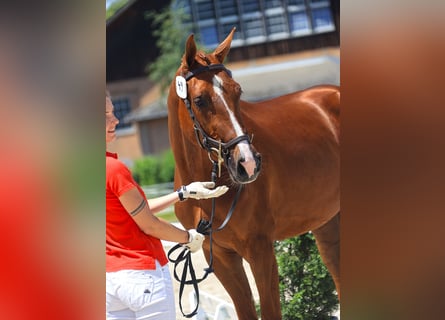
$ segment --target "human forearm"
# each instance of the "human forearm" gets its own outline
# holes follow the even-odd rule
[[[143,226],[142,231],[147,234],[162,240],[165,240],[180,243],[187,243],[189,240],[189,236],[188,232],[179,228],[164,220],[153,215],[151,215],[150,219],[150,223],[148,223]]]
[[[153,214],[159,213],[161,211],[166,208],[167,208],[175,203],[179,200],[178,193],[174,192],[157,198],[149,199],[148,202],[150,210]]]

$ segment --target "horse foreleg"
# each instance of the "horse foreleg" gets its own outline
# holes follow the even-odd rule
[[[249,244],[247,248],[247,255],[246,259],[250,264],[251,269],[254,276],[260,298],[261,312],[261,320],[276,320],[281,319],[281,309],[279,291],[279,286],[278,269],[272,240],[264,238],[257,237],[254,241]]]
[[[321,257],[323,261],[330,273],[335,284],[339,300],[340,300],[340,269],[339,265],[340,261],[340,213],[339,213],[325,224],[319,228],[312,231],[315,238],[318,249]]]
[[[213,244],[213,266],[215,274],[230,296],[234,304],[236,311],[239,320],[251,320],[258,319],[255,308],[253,297],[243,265],[242,257],[234,251],[226,249],[217,245],[214,241]],[[209,261],[209,251],[206,241],[203,247],[207,261]]]

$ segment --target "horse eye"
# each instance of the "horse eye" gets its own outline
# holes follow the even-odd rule
[[[194,98],[193,100],[195,104],[198,108],[202,108],[205,107],[205,100],[201,98],[203,97],[196,97],[198,98]]]

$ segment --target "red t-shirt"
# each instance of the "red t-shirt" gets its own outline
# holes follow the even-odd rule
[[[157,260],[163,267],[168,261],[160,240],[144,233],[138,226],[130,215],[121,204],[119,197],[127,191],[136,187],[145,199],[145,194],[141,188],[134,180],[129,169],[119,160],[117,154],[108,152],[106,154],[106,272],[112,272],[122,270],[133,270],[156,269],[155,260]]]

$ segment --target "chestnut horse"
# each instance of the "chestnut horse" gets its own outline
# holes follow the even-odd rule
[[[339,136],[339,111],[340,95],[338,87],[329,85],[318,86],[265,101],[250,103],[240,100],[242,91],[240,86],[231,76],[231,72],[224,67],[223,62],[229,51],[235,28],[213,52],[208,54],[197,50],[193,35],[188,38],[181,64],[171,85],[168,100],[168,116],[170,141],[176,164],[174,187],[198,180],[209,181],[213,166],[212,161],[223,162],[220,175],[216,180],[217,185],[227,184],[231,187],[226,194],[215,200],[214,227],[221,225],[226,217],[239,186],[243,186],[233,215],[224,229],[213,233],[212,246],[214,273],[232,298],[239,320],[257,319],[252,293],[243,266],[243,258],[250,264],[259,294],[262,320],[281,320],[278,271],[274,250],[274,241],[296,236],[312,230],[322,259],[332,276],[340,297],[339,265],[340,167]],[[186,229],[196,228],[201,218],[211,220],[212,200],[190,200],[175,204],[175,213]],[[210,243],[208,235],[202,248],[208,262],[210,255]]]

